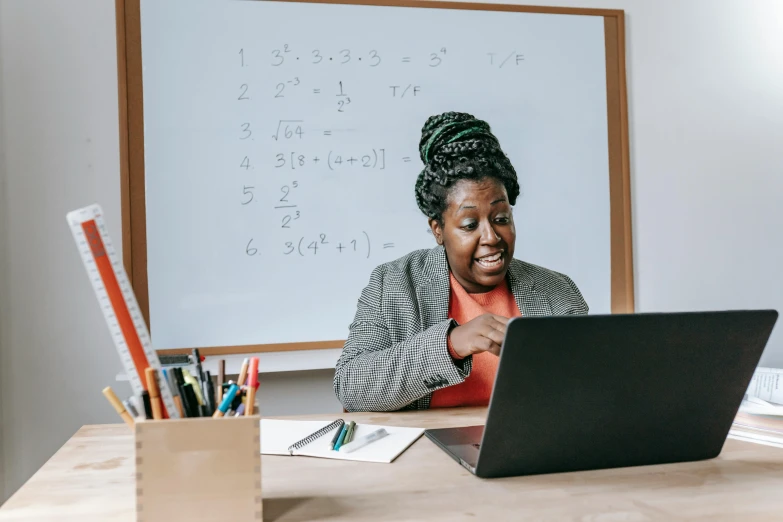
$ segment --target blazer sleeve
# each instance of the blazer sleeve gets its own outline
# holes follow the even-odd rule
[[[589,308],[583,296],[577,286],[570,277],[564,276],[573,293],[572,298],[574,304],[570,311],[565,315],[587,315],[589,311]]]
[[[463,382],[470,372],[473,358],[454,361],[449,354],[447,346],[447,336],[452,325],[457,325],[450,319],[436,324],[400,342],[393,342],[382,307],[384,267],[380,266],[373,271],[369,283],[360,296],[357,311],[341,355],[336,364],[334,383],[335,394],[347,411],[396,411],[438,389]]]

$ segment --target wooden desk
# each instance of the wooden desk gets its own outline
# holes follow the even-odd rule
[[[562,520],[599,522],[667,520],[742,520],[746,521],[783,520],[783,450],[729,439],[720,458],[702,462],[501,479],[482,480],[472,476],[424,436],[392,464],[371,464],[298,457],[265,456],[262,463],[265,520],[278,521],[327,520],[332,521],[379,521],[402,520],[452,521],[463,520]],[[47,521],[134,521],[134,474],[132,436],[125,425],[99,425],[82,427],[0,510],[0,521]],[[486,409],[459,409],[454,410],[385,414],[347,414],[343,417],[365,423],[433,427],[483,424]],[[330,419],[335,416],[309,416],[305,417]]]

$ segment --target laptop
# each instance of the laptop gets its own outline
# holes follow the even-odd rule
[[[774,310],[514,318],[508,323],[485,426],[425,430],[425,435],[473,474],[486,478],[563,472],[702,460],[718,456],[778,316]]]

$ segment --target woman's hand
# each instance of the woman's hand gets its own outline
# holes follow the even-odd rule
[[[464,324],[453,329],[449,334],[449,338],[453,351],[462,358],[475,354],[488,351],[498,356],[509,319],[495,314],[488,313],[475,318]]]

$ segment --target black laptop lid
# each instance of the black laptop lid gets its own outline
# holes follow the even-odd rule
[[[705,459],[718,455],[777,318],[776,310],[750,311],[518,318],[509,322],[475,474],[486,477],[582,470]]]

